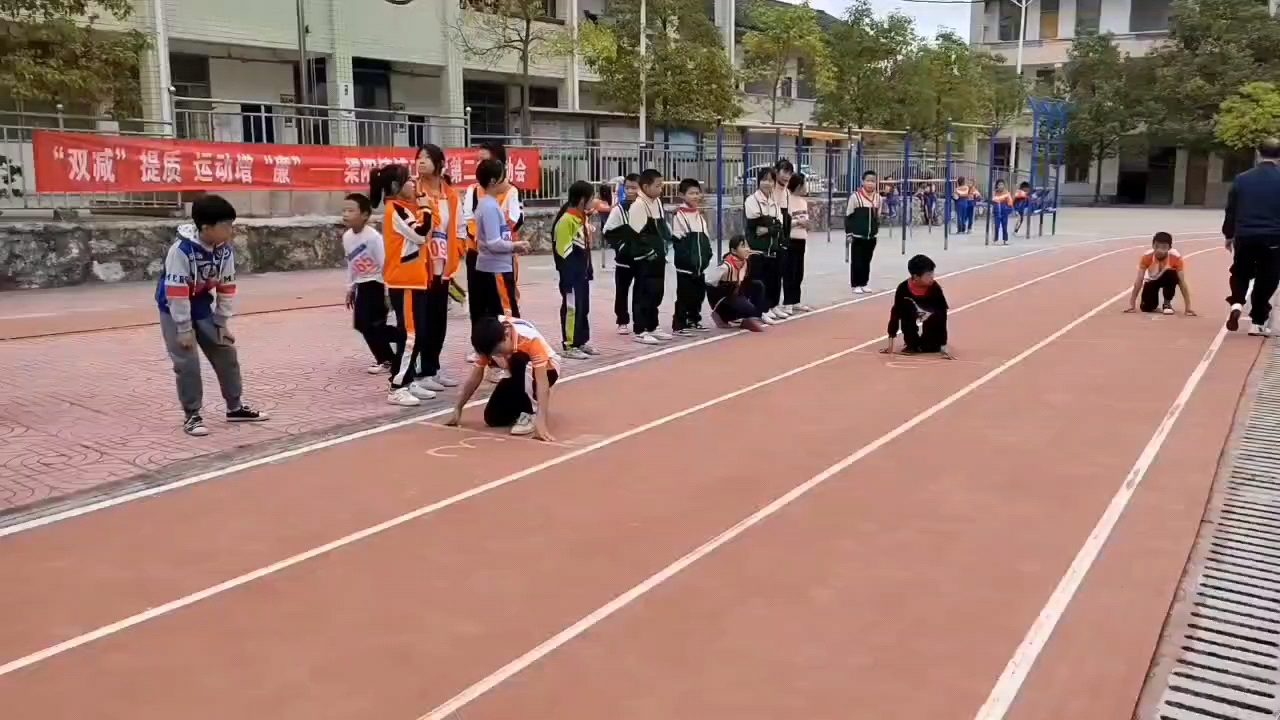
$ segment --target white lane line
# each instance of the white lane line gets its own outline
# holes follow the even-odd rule
[[[445,409],[422,415],[417,415],[380,424],[370,428],[303,445],[287,450],[193,475],[179,480],[68,509],[0,528],[0,538],[13,535],[211,480],[412,425],[427,419],[443,417],[452,411]],[[570,375],[560,380],[561,384],[616,370],[741,335],[737,333],[725,333],[678,345]],[[949,278],[992,267],[1023,258],[1057,250],[1106,242],[1147,237],[1143,235],[1126,235],[1040,248],[959,270],[939,277]],[[886,291],[829,305],[784,321],[792,322],[891,294]],[[468,408],[484,405],[485,398],[468,403]],[[1211,231],[1198,231],[1192,235],[1207,234]]]
[[[32,653],[0,666],[0,677],[230,590],[268,576],[322,555],[489,492],[703,410],[781,381],[883,341],[883,335],[717,397],[656,419],[484,484],[427,505],[215,585]],[[1102,253],[985,296],[951,311],[953,315],[1117,253],[1134,251],[1132,246]]]
[[[422,716],[417,720],[440,720],[449,716],[603,621],[714,551],[781,510],[842,471],[929,419],[1127,296],[1132,289],[1125,289],[972,382],[794,488],[614,599],[506,665],[470,686],[454,697]],[[1201,250],[1187,257],[1209,251]]]
[[[1061,579],[999,677],[984,704],[975,715],[975,720],[1003,720],[1014,702],[1031,670],[1110,536],[1178,419],[1220,348],[1227,334],[1225,327],[1218,332],[1114,496]]]

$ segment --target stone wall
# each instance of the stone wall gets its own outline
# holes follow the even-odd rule
[[[182,220],[113,221],[88,219],[82,222],[0,222],[0,290],[70,286],[88,283],[153,280],[160,274],[164,256]],[[236,247],[238,271],[243,274],[343,267],[344,260],[340,241],[342,230],[333,217],[247,218],[237,223]],[[523,236],[532,242],[536,253],[550,252],[550,225],[556,212],[550,208],[528,208]],[[743,219],[739,208],[725,209],[722,231],[725,239],[742,232]],[[815,230],[826,230],[825,201],[815,200],[810,203]],[[708,226],[714,237],[716,228],[713,210],[708,213]],[[835,213],[843,211],[843,203],[837,200]]]

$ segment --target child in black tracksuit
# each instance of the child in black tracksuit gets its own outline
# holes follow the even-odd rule
[[[784,227],[782,214],[774,198],[776,175],[772,168],[764,168],[757,174],[757,191],[745,199],[744,206],[747,242],[752,252],[748,274],[750,279],[761,282],[766,289],[765,306],[762,320],[768,324],[774,324],[786,317],[773,311],[771,288],[776,284],[780,284],[780,274],[779,255]]]
[[[879,193],[876,172],[868,171],[863,174],[862,187],[851,195],[848,200],[845,222],[846,244],[846,257],[850,265],[850,284],[854,294],[870,294],[869,286],[872,259],[876,248],[882,199]]]
[[[664,296],[666,252],[672,237],[664,215],[662,200],[663,178],[657,170],[649,169],[641,173],[639,182],[640,193],[627,212],[628,224],[635,233],[634,243],[631,247],[632,265],[634,280],[632,309],[634,340],[639,343],[652,345],[671,340],[673,336],[659,328],[659,307]]]
[[[696,179],[684,179],[679,186],[679,191],[686,203],[676,211],[671,224],[674,262],[677,282],[675,306],[672,325],[675,334],[685,336],[710,330],[701,322],[701,309],[706,296],[706,287],[703,275],[710,263],[712,251],[705,218],[700,210],[701,186]]]
[[[935,262],[925,255],[916,255],[908,261],[909,278],[901,283],[896,290],[888,324],[888,344],[881,352],[892,355],[896,337],[900,329],[903,337],[903,354],[938,353],[945,359],[952,359],[948,349],[947,313],[949,306],[942,289],[934,278]]]
[[[626,175],[623,185],[619,190],[616,204],[606,218],[602,233],[607,246],[614,251],[615,271],[615,300],[614,307],[618,335],[627,335],[631,333],[630,295],[634,279],[633,262],[633,248],[639,236],[629,225],[629,209],[639,194],[639,173]]]

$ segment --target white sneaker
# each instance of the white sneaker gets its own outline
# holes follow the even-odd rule
[[[589,359],[590,356],[580,348],[573,347],[563,349],[560,355],[566,359],[579,360],[584,360]]]
[[[864,288],[860,287],[854,287],[852,290],[853,294],[858,295],[860,295],[864,293]]]
[[[1270,337],[1271,333],[1271,328],[1267,325],[1259,325],[1255,323],[1251,323],[1251,327],[1248,334],[1252,336]]]
[[[660,344],[660,340],[648,333],[642,333],[633,337],[634,341],[641,344],[652,345]]]
[[[693,328],[683,328],[672,333],[676,336],[685,337],[691,337],[695,334]]]
[[[433,377],[425,377],[416,381],[412,384],[418,385],[435,393],[446,391],[446,386],[439,382]]]
[[[798,313],[808,313],[813,311],[813,307],[803,304],[800,304],[793,306],[793,310]]]
[[[485,377],[487,382],[495,384],[506,377],[506,372],[501,368],[494,366],[490,366],[486,372]]]
[[[588,343],[580,347],[580,350],[584,353],[589,356],[598,356],[601,352],[592,345],[593,344]]]
[[[761,319],[765,324],[770,325],[775,325],[781,321],[770,313],[766,313],[762,315]]]
[[[474,364],[477,358],[477,354],[474,350],[467,353],[465,360],[469,364]]]
[[[673,340],[673,336],[665,331],[659,329],[649,333],[650,336],[662,342]]]
[[[413,407],[421,405],[421,401],[416,397],[406,388],[399,388],[390,390],[387,396],[387,402],[390,404],[405,407]]]
[[[438,372],[433,379],[435,382],[445,388],[450,388],[458,386],[460,384],[457,380],[443,372]]]
[[[390,363],[381,363],[372,365],[367,368],[367,373],[371,375],[376,375],[390,372]]]
[[[775,317],[782,319],[790,318],[791,314],[784,306],[778,306],[772,311]]]
[[[421,400],[430,400],[436,398],[436,393],[430,388],[426,386],[420,380],[412,382],[408,387],[406,391],[414,397]]]
[[[617,325],[617,334],[622,335],[627,335],[631,334],[631,328],[627,325]]]
[[[511,429],[510,434],[516,436],[528,436],[533,434],[535,430],[534,416],[528,413],[522,413],[514,424]]]

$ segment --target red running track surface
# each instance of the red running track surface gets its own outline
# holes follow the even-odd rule
[[[1262,342],[1242,336],[1219,338],[1220,317],[1124,316],[1121,300],[1097,309],[1132,282],[1137,246],[1109,243],[1030,256],[942,281],[957,311],[951,320],[956,361],[887,359],[870,348],[848,352],[883,333],[887,299],[879,299],[567,384],[554,397],[556,445],[495,435],[477,426],[478,410],[461,430],[418,424],[0,538],[0,692],[9,718],[415,720],[422,718],[601,720],[757,718],[974,719],[1073,559],[1209,349],[1221,342],[1133,498],[1015,696],[985,718],[1128,720],[1185,559],[1243,386]],[[1193,285],[1204,299],[1229,260],[1206,241],[1187,241]],[[673,572],[672,563],[764,508],[769,515]],[[769,504],[815,478],[785,505]]]

